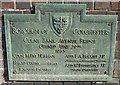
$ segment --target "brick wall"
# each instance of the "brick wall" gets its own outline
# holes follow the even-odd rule
[[[115,85],[115,84],[118,85],[119,80],[120,76],[120,2],[81,2],[77,1],[76,3],[76,1],[72,2],[67,2],[67,0],[63,1],[65,0],[59,0],[59,2],[56,1],[58,0],[42,0],[36,1],[38,0],[33,0],[34,2],[31,2],[32,0],[27,0],[28,1],[28,2],[24,2],[24,1],[27,1],[25,0],[22,0],[23,2],[15,2],[16,1],[12,2],[0,2],[0,9],[1,7],[0,12],[0,84],[2,83],[7,84],[5,85],[12,84],[8,81],[7,80],[7,73],[6,69],[7,69],[6,63],[3,62],[6,61],[4,51],[6,49],[3,49],[5,44],[3,39],[4,39],[2,35],[4,35],[3,29],[4,31],[4,25],[2,23],[3,20],[2,15],[5,14],[29,14],[34,13],[34,7],[35,3],[50,3],[67,4],[87,4],[87,14],[108,15],[108,14],[113,15],[118,15],[118,28],[116,40],[117,41],[116,44],[115,57],[114,62],[115,60],[114,73],[114,79],[111,84],[111,85]],[[14,83],[15,85],[18,84],[23,85],[21,84],[28,85],[26,84],[33,85],[31,84],[36,85],[49,85],[47,84],[52,85],[92,85],[90,84],[96,85],[100,85],[100,83],[84,82],[37,82],[33,83],[28,82],[24,83],[23,82],[21,83],[17,82],[19,83]],[[110,82],[106,83],[109,84],[110,84]],[[114,84],[112,84],[113,82]]]

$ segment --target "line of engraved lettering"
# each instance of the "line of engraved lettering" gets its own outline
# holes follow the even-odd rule
[[[95,44],[96,40],[94,39],[79,39],[80,44]]]
[[[30,65],[34,66],[38,66],[36,65],[41,66],[45,65],[52,66],[57,66],[59,64],[57,62],[53,62],[41,63],[38,61],[13,61],[13,65],[20,65],[18,66],[22,65],[26,65],[29,66],[27,65],[32,66]]]
[[[91,71],[89,72],[94,71],[98,71],[98,69],[97,68],[91,69],[93,68],[89,68],[85,69],[82,69],[83,73],[85,71]]]
[[[69,67],[70,68],[75,67],[82,68],[80,67],[87,68],[98,68],[100,66],[97,64],[87,64],[75,63],[69,63],[65,64],[65,67]]]
[[[47,30],[46,29],[42,30],[38,29],[31,29],[27,28],[23,29],[12,27],[12,34],[47,34]]]
[[[29,38],[27,37],[22,40],[26,43],[40,43],[41,40],[36,38]]]
[[[76,68],[72,68],[69,70],[74,71],[80,71],[84,72],[88,71],[92,72],[90,71],[97,71],[99,70],[95,68],[93,69],[86,69]]]
[[[98,30],[99,29],[93,30],[86,29],[85,31],[85,29],[81,29],[75,28],[75,31],[74,29],[73,34],[82,35],[109,35],[110,32],[107,30],[100,29]]]
[[[26,72],[36,72],[39,71],[37,72],[41,71],[48,72],[53,70],[49,68],[26,68],[28,67],[22,68],[23,67],[19,68],[18,67],[18,71],[19,71],[23,72],[21,71]]]
[[[69,43],[76,44],[77,42],[77,40],[73,39],[59,39],[58,43]]]
[[[62,49],[69,49],[69,45],[63,44],[59,44],[59,48]]]
[[[95,60],[91,59],[93,60],[87,59],[88,60],[84,59],[85,60],[81,59],[80,60],[76,59],[76,60],[71,59],[73,60],[68,59],[70,60],[66,60],[64,61],[69,63],[70,62],[80,62],[89,63],[93,63],[91,62],[96,63],[106,63],[108,61],[106,60],[96,60],[98,59]]]
[[[40,44],[39,47],[41,49],[55,49],[57,46],[53,44]]]
[[[53,39],[50,39],[42,38],[42,43],[55,43],[57,42]]]
[[[95,68],[93,69],[89,68],[91,69],[82,69],[83,73],[85,71],[91,71],[89,72],[93,71],[97,71],[99,70]]]
[[[38,54],[39,59],[40,58],[43,58],[46,59],[44,58],[49,59],[54,59],[55,57],[55,55],[53,54]]]
[[[46,59],[50,58],[49,59],[55,58],[55,55],[51,54],[31,54],[28,53],[24,54],[24,57],[27,58],[48,58]]]
[[[57,54],[62,53],[60,54],[64,53],[63,54],[66,52],[65,49],[60,50],[62,49],[58,50],[55,50],[55,53],[59,53]]]
[[[11,54],[13,55],[13,58],[45,58],[43,59],[47,58],[45,59],[51,59],[55,58],[55,55],[53,54],[38,54],[26,53],[22,54],[18,53]]]
[[[81,71],[83,69],[75,68],[70,68],[70,71]]]
[[[57,66],[59,64],[56,62],[47,62],[47,65],[50,66]]]
[[[75,44],[72,44],[70,45],[62,43],[57,46],[61,49],[81,49],[82,46],[78,44],[79,45]]]
[[[12,57],[15,58],[24,58],[24,55],[19,53],[12,53]]]
[[[69,59],[73,58],[77,58],[78,60],[78,58],[89,59],[94,59],[98,58],[99,55],[95,54],[67,54],[66,53],[65,58],[71,58]]]
[[[104,67],[106,66],[106,63],[100,63],[102,64],[99,66]]]
[[[99,57],[99,59],[104,59],[105,57],[105,55],[104,54],[100,54]]]
[[[13,65],[39,65],[40,67],[41,63],[40,62],[32,61],[13,61]]]
[[[82,47],[82,45],[80,44],[72,44],[71,47],[71,49],[81,49]]]
[[[92,62],[96,63],[105,62],[106,64],[107,60],[81,60],[81,62]]]

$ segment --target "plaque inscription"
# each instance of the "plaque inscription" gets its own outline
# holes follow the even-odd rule
[[[15,15],[7,14],[5,16],[5,32],[6,38],[7,56],[9,75],[9,80],[22,80],[43,81],[106,81],[111,79],[112,78],[113,66],[114,52],[115,40],[115,36],[116,24],[117,16],[109,15],[86,15],[85,12],[85,5],[80,5],[68,4],[64,5],[52,4],[44,4],[40,5],[36,5],[36,14],[32,15],[31,14],[23,15],[13,14]],[[78,12],[82,12],[79,16]]]

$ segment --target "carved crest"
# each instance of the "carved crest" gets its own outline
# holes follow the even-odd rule
[[[70,16],[52,16],[51,22],[52,24],[51,23],[52,27],[52,28],[56,35],[57,34],[59,36],[63,34],[70,26],[71,22],[70,24],[71,20]]]

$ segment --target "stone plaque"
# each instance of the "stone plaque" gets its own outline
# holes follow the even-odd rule
[[[4,15],[5,26],[6,46],[7,54],[8,68],[9,80],[41,81],[107,81],[112,79],[113,69],[114,54],[115,42],[115,36],[117,25],[117,16],[113,15],[86,15],[86,5],[82,4],[40,4],[42,5],[37,4],[35,9],[36,13],[34,14],[8,14]]]

